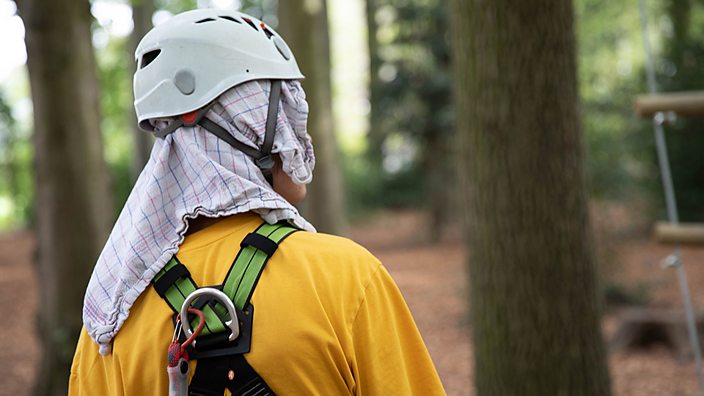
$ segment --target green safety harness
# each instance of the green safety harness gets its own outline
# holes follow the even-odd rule
[[[188,388],[189,396],[222,396],[226,387],[234,395],[274,395],[273,391],[248,363],[244,355],[250,351],[254,309],[250,300],[263,269],[282,241],[298,229],[282,223],[272,225],[264,223],[242,240],[241,248],[221,285],[199,288],[193,280],[187,268],[174,256],[152,280],[153,287],[175,313],[174,322],[179,314],[189,307],[202,311],[205,323],[201,333],[188,348],[190,358],[199,360],[196,371]],[[198,325],[198,317],[189,317],[182,323],[185,330]],[[227,312],[232,312],[227,306],[229,302],[234,303],[235,318]],[[228,301],[213,295],[223,292]],[[181,342],[185,341],[187,334],[181,333]],[[190,303],[184,308],[184,302]]]

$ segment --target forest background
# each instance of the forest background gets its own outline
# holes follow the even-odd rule
[[[452,173],[445,170],[455,154],[450,146],[443,146],[452,139],[453,123],[447,5],[439,0],[333,1],[329,3],[334,122],[343,171],[347,217],[353,219],[384,207],[417,207],[429,209],[440,224],[452,221],[445,208],[451,208]],[[597,200],[637,200],[653,210],[653,217],[662,217],[662,201],[650,124],[633,116],[633,97],[646,91],[641,27],[636,2],[576,1],[580,87],[591,194]],[[34,217],[33,200],[31,121],[31,102],[24,60],[23,27],[12,0],[0,1],[0,29],[3,58],[0,74],[0,231],[31,225]],[[98,62],[105,158],[109,166],[116,215],[136,178],[134,140],[130,123],[132,58],[128,49],[133,23],[130,5],[127,1],[97,0],[93,4],[93,41]],[[704,47],[704,8],[700,3],[681,0],[649,1],[649,12],[652,18],[651,39],[656,49],[655,67],[662,92],[701,88]],[[698,142],[704,142],[696,121],[680,119],[672,126],[676,132],[667,136],[682,220],[691,221],[704,220],[704,164]],[[157,23],[177,11],[206,6],[241,9],[277,27],[276,1],[197,1],[157,0],[153,21]]]
[[[331,103],[332,118],[313,121],[331,133],[316,140],[330,139],[319,155],[318,172],[334,171],[323,177],[327,196],[338,196],[327,208],[314,203],[303,209],[321,230],[345,233],[349,224],[356,224],[386,209],[410,209],[425,212],[428,222],[419,230],[428,242],[440,242],[457,223],[464,206],[453,165],[461,154],[454,142],[456,114],[453,105],[452,51],[448,27],[451,14],[447,3],[440,0],[362,0],[358,1],[329,1],[326,20],[320,25],[326,40],[329,33],[330,64],[301,64],[305,70],[331,70],[331,99],[312,107],[318,110]],[[645,235],[653,221],[665,217],[651,124],[633,115],[634,96],[646,91],[643,41],[637,2],[612,2],[600,0],[576,0],[575,4],[581,117],[586,147],[586,166],[592,211],[605,214],[612,207],[625,208],[627,217],[635,219],[627,233]],[[131,87],[134,40],[151,23],[157,24],[172,14],[199,6],[238,9],[261,18],[289,38],[294,30],[277,16],[291,2],[218,0],[206,1],[168,0],[134,2],[97,0],[92,3],[92,43],[97,58],[103,152],[110,173],[109,182],[114,219],[122,206],[143,163],[150,143],[146,135],[133,130]],[[4,54],[0,66],[0,231],[33,228],[37,219],[32,110],[23,44],[24,29],[14,1],[0,0],[0,53]],[[704,5],[686,0],[656,0],[648,3],[658,85],[662,91],[697,90],[704,81]],[[701,150],[704,140],[697,121],[682,118],[668,125],[668,145],[682,221],[704,221],[704,162]],[[622,290],[606,278],[605,298],[644,300],[648,291]],[[598,260],[604,269],[611,259],[609,234],[599,233],[597,222]],[[300,60],[312,58],[303,54],[308,48],[291,43]],[[322,36],[319,29],[309,37]]]

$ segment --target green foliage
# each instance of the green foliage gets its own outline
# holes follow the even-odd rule
[[[381,124],[388,133],[399,132],[422,139],[425,134],[447,133],[452,130],[452,113],[450,109],[451,93],[450,64],[449,47],[445,31],[448,22],[445,8],[441,1],[392,1],[377,11],[383,21],[376,36],[380,38],[379,45],[380,69],[374,72],[380,74],[381,84],[379,88],[382,93],[380,107],[385,122]]]
[[[377,208],[392,208],[417,207],[421,205],[422,199],[422,191],[418,188],[420,171],[415,164],[404,168],[397,173],[391,174],[378,167],[373,166],[365,157],[357,155],[343,155],[342,163],[346,188],[346,197],[347,211],[350,218],[358,217]]]
[[[0,228],[17,227],[33,222],[33,205],[34,193],[32,175],[32,165],[33,151],[31,141],[26,131],[21,130],[3,93],[0,93]]]
[[[602,198],[622,198],[629,193],[646,194],[659,208],[664,206],[651,122],[633,117],[632,106],[635,96],[646,92],[642,35],[637,3],[602,0],[579,0],[577,4],[581,91],[584,108],[584,121],[592,188],[595,195]],[[655,49],[655,62],[659,91],[700,90],[704,82],[704,5],[686,0],[662,0],[647,2],[651,33],[649,38]],[[683,220],[704,220],[704,163],[700,151],[704,144],[704,135],[696,120],[682,119],[665,129],[677,197]]]
[[[174,14],[197,8],[197,0],[155,0],[156,9],[168,11]]]
[[[701,90],[704,84],[704,4],[687,0],[666,0],[663,5],[666,18],[662,28],[665,37],[663,51],[657,63],[658,81],[661,90],[665,92],[674,91]],[[701,152],[704,145],[704,131],[698,119],[681,119],[666,129],[668,147],[672,165],[672,171],[681,217],[683,221],[704,221],[704,157]]]
[[[652,150],[652,132],[648,132],[643,123],[633,117],[632,106],[635,95],[645,92],[642,70],[643,50],[637,5],[631,2],[614,2],[606,0],[581,0],[576,2],[578,24],[580,89],[583,105],[583,122],[587,153],[587,164],[590,177],[592,192],[596,197],[608,199],[623,198],[626,194],[643,192],[643,180],[658,173],[649,157]]]
[[[376,1],[370,0],[375,26],[370,27],[370,32],[376,40],[376,51],[370,54],[375,70],[369,71],[374,75],[372,81],[372,109],[370,139],[367,158],[370,162],[370,172],[378,183],[380,199],[375,199],[371,204],[382,205],[418,205],[423,197],[433,203],[433,190],[427,187],[430,179],[435,178],[452,159],[451,152],[447,149],[452,138],[454,118],[451,102],[452,94],[450,66],[450,51],[446,28],[448,24],[446,3],[436,0],[392,0],[378,6]],[[415,148],[411,157],[407,155],[409,144]],[[400,146],[393,143],[400,138],[405,142]],[[388,166],[401,162],[404,166]],[[445,201],[438,205],[448,205]]]

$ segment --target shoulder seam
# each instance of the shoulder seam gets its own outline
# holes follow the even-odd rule
[[[372,281],[377,278],[383,266],[383,263],[377,261],[377,266],[373,273],[369,277],[366,282],[363,289],[359,303],[351,320],[347,327],[349,330],[349,337],[353,338],[354,324],[357,318],[362,307],[366,301],[366,295],[368,290],[371,285]]]

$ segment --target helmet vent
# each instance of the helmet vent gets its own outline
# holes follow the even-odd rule
[[[205,18],[195,22],[197,24],[199,24],[207,22],[215,21],[215,19],[211,18]]]
[[[273,36],[273,34],[266,26],[262,21],[261,26],[261,27],[263,31],[269,39]]]
[[[242,22],[238,20],[233,17],[229,16],[220,16],[220,18],[228,20],[232,22],[237,22],[235,23],[241,24]]]
[[[139,68],[142,69],[147,66],[151,63],[157,58],[161,51],[160,49],[156,49],[156,50],[151,51],[144,54],[141,59],[140,66]]]
[[[251,26],[254,30],[258,31],[257,27],[256,26],[251,19],[247,18],[242,18],[245,22]]]

